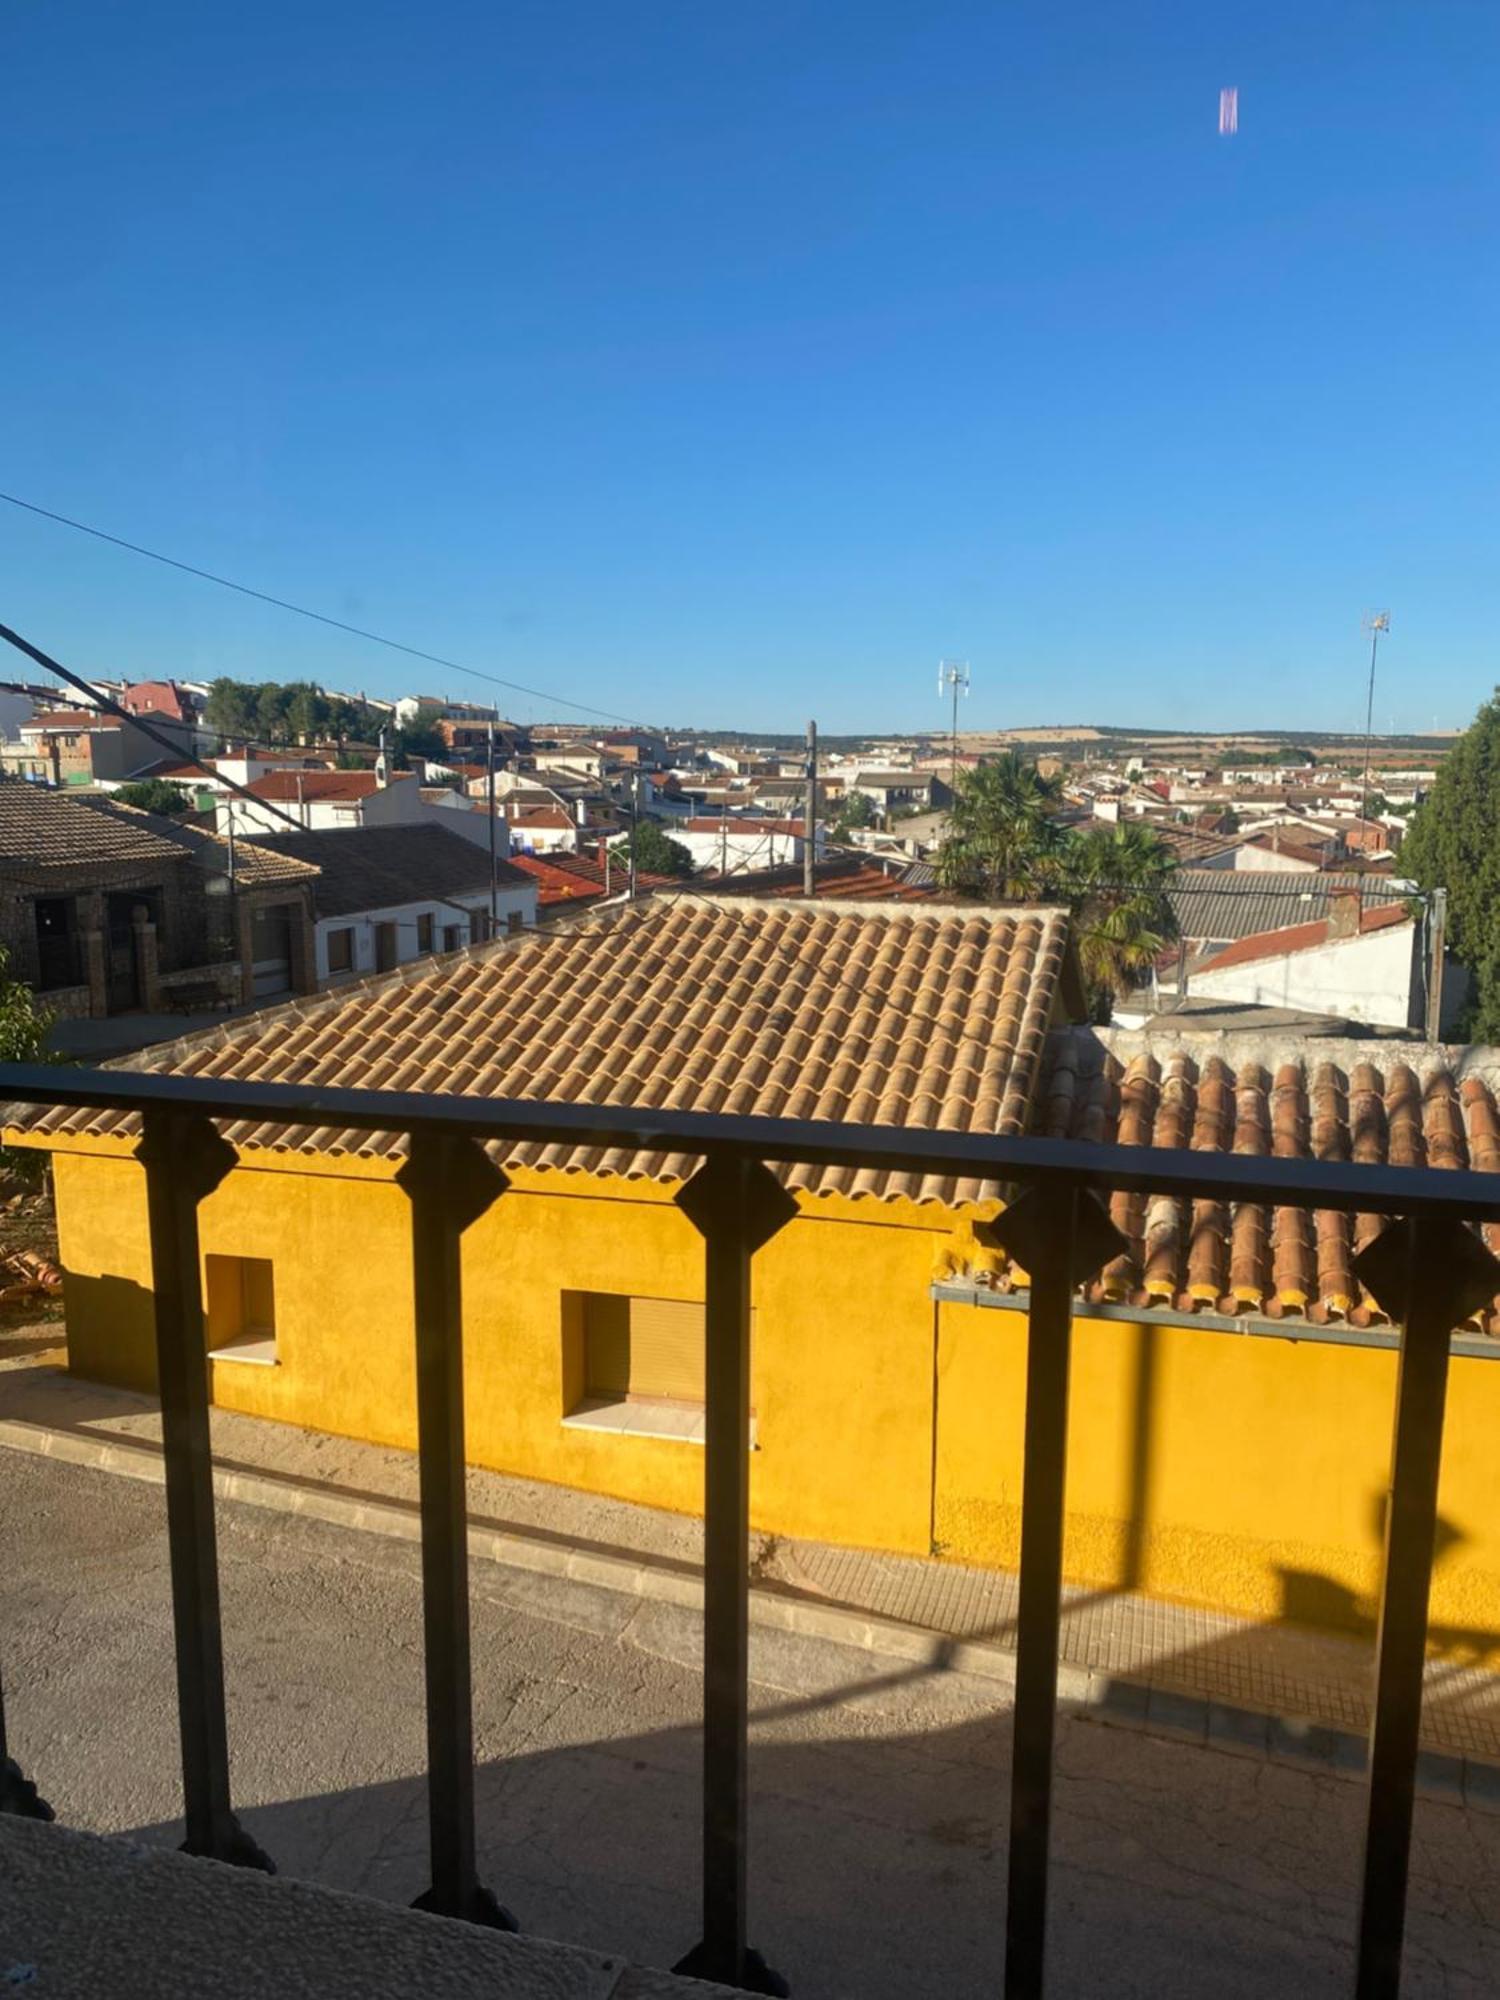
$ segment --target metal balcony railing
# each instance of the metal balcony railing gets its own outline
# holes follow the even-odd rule
[[[35,1107],[88,1107],[140,1113],[153,1278],[188,1852],[268,1868],[271,1864],[236,1823],[230,1793],[197,1225],[198,1205],[235,1163],[215,1119],[405,1134],[409,1152],[397,1178],[410,1203],[414,1286],[432,1885],[421,1906],[468,1920],[514,1923],[479,1879],[476,1866],[466,1525],[460,1236],[508,1185],[485,1143],[538,1141],[701,1157],[676,1200],[704,1239],[706,1330],[705,1605],[702,1935],[681,1969],[757,1991],[786,1990],[746,1942],[749,1308],[751,1258],[797,1211],[766,1161],[975,1176],[1007,1185],[1016,1194],[992,1230],[1031,1278],[1004,1989],[1009,2000],[1034,2000],[1043,1993],[1071,1337],[1076,1289],[1123,1247],[1096,1195],[1122,1191],[1399,1217],[1359,1257],[1357,1274],[1402,1331],[1371,1734],[1356,1983],[1357,2000],[1386,2000],[1399,1992],[1424,1655],[1451,1330],[1500,1289],[1500,1266],[1466,1223],[1500,1218],[1500,1175],[1281,1159],[821,1122],[0,1065],[0,1101]],[[34,1791],[14,1765],[0,1766],[0,1808],[37,1809]]]

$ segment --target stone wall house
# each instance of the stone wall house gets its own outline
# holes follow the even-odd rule
[[[259,997],[314,990],[312,890],[316,868],[238,840],[231,848],[209,832],[98,797],[50,791],[25,781],[0,778],[0,938],[12,973],[42,995],[53,1014],[70,1017],[161,1011],[175,1005],[237,1005]]]

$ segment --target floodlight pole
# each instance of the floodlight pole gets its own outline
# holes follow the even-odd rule
[[[951,692],[952,704],[950,784],[955,793],[958,767],[958,710],[960,694],[968,695],[970,681],[969,667],[966,661],[945,661],[939,664],[938,688],[940,696],[946,689]]]
[[[1371,615],[1365,622],[1371,636],[1371,650],[1367,702],[1367,714],[1361,812],[1362,827],[1367,822],[1370,791],[1373,711],[1379,636],[1390,631],[1390,615],[1388,610]]]

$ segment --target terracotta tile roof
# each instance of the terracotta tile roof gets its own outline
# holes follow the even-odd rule
[[[25,730],[74,730],[85,727],[121,728],[122,724],[119,719],[99,710],[73,711],[51,711],[35,714],[20,726]]]
[[[523,809],[513,817],[512,824],[522,828],[530,827],[562,830],[578,826],[575,817],[560,807],[533,807]]]
[[[1231,1062],[1194,1048],[1132,1054],[1126,1037],[1116,1052],[1097,1031],[1074,1029],[1053,1036],[1031,1129],[1045,1136],[1247,1155],[1492,1171],[1500,1169],[1500,1051],[1436,1051],[1422,1044],[1288,1042],[1261,1060]],[[1110,1214],[1132,1247],[1089,1288],[1088,1296],[1168,1308],[1370,1325],[1385,1316],[1352,1276],[1351,1259],[1386,1226],[1384,1217],[1242,1204],[1235,1206],[1116,1194]],[[1500,1333],[1499,1298],[1475,1318],[1483,1331]],[[1484,1224],[1485,1242],[1500,1253],[1500,1224]]]
[[[766,817],[743,817],[725,815],[689,818],[684,824],[684,831],[699,834],[718,834],[722,832],[761,835],[772,833],[799,836],[805,835],[805,826],[801,819],[793,819]]]
[[[309,864],[319,872],[314,898],[319,917],[329,917],[488,890],[491,877],[490,855],[478,844],[437,825],[421,824],[258,835],[258,845],[277,856]],[[499,884],[507,889],[525,885],[526,877],[508,862],[498,858],[494,866]]]
[[[91,861],[139,861],[175,858],[178,850],[155,817],[138,813],[98,796],[83,796],[67,791],[51,791],[20,779],[0,778],[0,870],[7,863],[24,863],[28,871],[40,868],[73,869]]]
[[[1330,943],[1331,918],[1325,918],[1244,937],[1204,961],[1201,969],[1206,972],[1229,968],[1241,964],[1289,956]],[[1413,920],[1404,900],[1380,902],[1364,908],[1360,915],[1359,936],[1396,925],[1410,924]]]
[[[1025,1127],[1068,943],[1066,913],[1045,909],[959,913],[738,903],[727,907],[686,897],[598,912],[575,927],[526,935],[438,963],[415,966],[344,996],[294,1004],[130,1057],[121,1067],[226,1078],[524,1097],[1013,1134]],[[859,1169],[788,1168],[782,1178],[812,1193],[954,1202],[990,1199],[996,1190],[982,1181]],[[695,1167],[686,1155],[526,1144],[494,1151],[509,1164],[675,1182]],[[399,1135],[318,1132],[281,1125],[232,1124],[225,1135],[242,1147],[387,1155],[401,1151]],[[34,1121],[43,1130],[129,1135],[135,1124],[127,1114],[56,1111]]]
[[[304,770],[279,770],[266,773],[251,782],[246,789],[257,797],[273,802],[339,800],[353,800],[366,797],[381,787],[374,771],[328,771]]]
[[[1167,848],[1180,863],[1187,864],[1209,860],[1223,855],[1244,844],[1244,834],[1226,835],[1206,832],[1171,821],[1121,814],[1120,825],[1141,824]]]
[[[859,856],[837,855],[814,864],[814,895],[818,900],[899,901],[930,901],[936,893],[935,887],[920,887]],[[713,883],[714,895],[765,896],[794,900],[804,897],[802,864],[790,863]]]
[[[541,908],[592,901],[605,894],[604,865],[594,856],[558,852],[544,856],[516,854],[511,857],[512,865],[537,883]],[[624,894],[628,883],[628,862],[616,859],[610,866],[609,893]],[[676,888],[680,886],[674,878],[641,871],[636,880],[641,890]]]
[[[228,844],[179,819],[145,813],[103,796],[48,790],[17,779],[0,779],[0,875],[12,869],[30,874],[48,870],[70,870],[96,863],[177,863],[186,855],[227,873]],[[235,843],[236,871],[245,882],[305,879],[317,871],[269,852],[258,844],[242,840]]]

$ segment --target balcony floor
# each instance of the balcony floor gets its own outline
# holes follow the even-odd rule
[[[175,2000],[192,1993],[220,2000],[285,2000],[292,1994],[317,1994],[320,2000],[413,2000],[413,1996],[442,1995],[451,2000],[705,2000],[731,1991],[545,1940],[501,1935],[302,1883],[291,1883],[142,1846],[0,1817],[0,1980],[64,2000]]]

